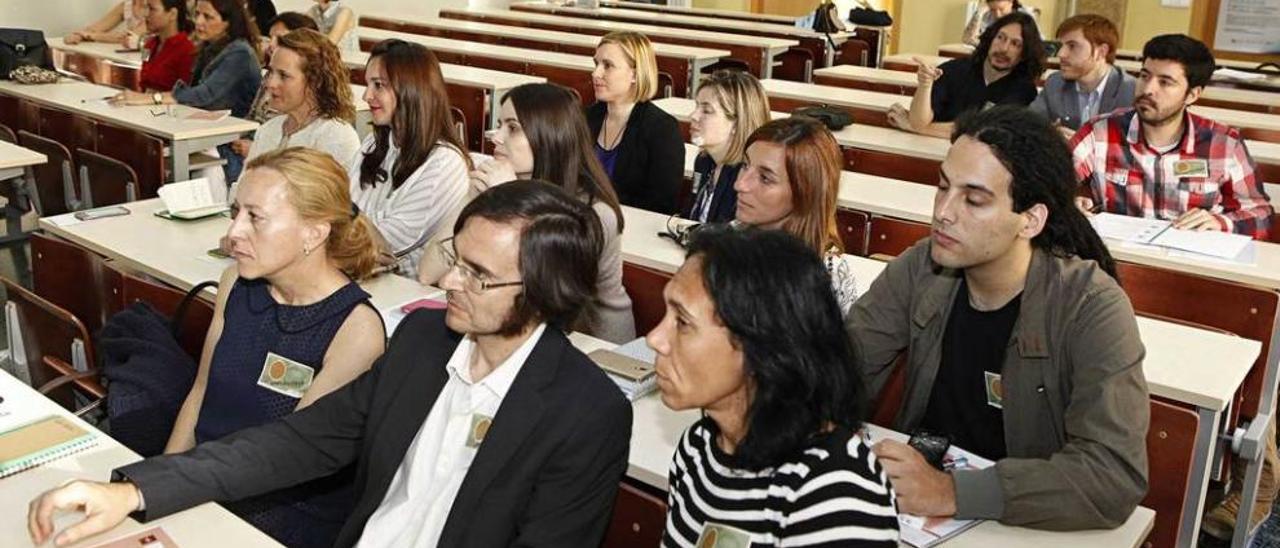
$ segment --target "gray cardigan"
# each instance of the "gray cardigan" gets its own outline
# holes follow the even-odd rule
[[[1052,121],[1060,120],[1063,126],[1076,130],[1087,120],[1081,120],[1078,98],[1075,82],[1065,81],[1060,71],[1052,74],[1046,81],[1042,90],[1030,106],[1031,109],[1047,117]],[[1133,77],[1117,67],[1112,66],[1111,74],[1107,77],[1097,114],[1101,115],[1118,109],[1132,106],[1134,100],[1136,81]]]

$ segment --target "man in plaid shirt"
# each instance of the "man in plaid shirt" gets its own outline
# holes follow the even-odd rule
[[[1206,45],[1181,33],[1154,37],[1143,48],[1143,67],[1138,78],[1133,108],[1116,111],[1085,123],[1070,141],[1079,180],[1090,185],[1091,198],[1078,197],[1078,204],[1085,210],[1173,220],[1175,228],[1228,231],[1266,239],[1273,209],[1255,173],[1255,165],[1237,129],[1187,112],[1187,108],[1198,99],[1211,78],[1216,62]]]

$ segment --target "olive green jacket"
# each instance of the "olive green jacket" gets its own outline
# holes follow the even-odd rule
[[[1007,457],[988,470],[955,472],[957,518],[997,519],[1006,524],[1056,530],[1116,527],[1123,524],[1147,491],[1147,458],[1145,440],[1149,422],[1149,396],[1141,365],[1145,354],[1130,302],[1120,286],[1093,261],[1057,257],[1036,249],[1030,265],[1016,323],[1010,339],[1002,371],[1004,422]],[[888,265],[846,317],[846,327],[860,369],[872,394],[878,394],[888,379],[899,352],[908,351],[905,394],[893,428],[909,433],[922,421],[940,364],[944,332],[962,273],[933,264],[928,240],[917,244]]]

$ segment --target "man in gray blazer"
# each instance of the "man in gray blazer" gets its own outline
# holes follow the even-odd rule
[[[1085,122],[1099,115],[1131,106],[1134,100],[1135,78],[1113,65],[1119,37],[1117,27],[1109,20],[1097,14],[1081,14],[1066,19],[1058,26],[1056,37],[1063,44],[1058,53],[1061,67],[1047,79],[1042,90],[1030,107],[1055,123],[1068,139]]]
[[[603,537],[619,482],[627,466],[632,412],[628,401],[597,365],[570,344],[565,332],[594,296],[603,238],[601,223],[590,207],[557,187],[542,182],[516,181],[486,190],[465,207],[455,225],[455,238],[442,250],[451,269],[439,282],[448,293],[447,311],[418,310],[403,320],[381,358],[365,374],[306,408],[279,421],[241,431],[183,453],[152,458],[115,470],[112,484],[77,480],[44,494],[30,505],[29,524],[32,540],[39,545],[52,536],[54,510],[81,510],[88,516],[54,538],[60,546],[116,526],[130,514],[145,522],[209,501],[229,501],[264,493],[333,473],[355,462],[357,503],[334,545],[370,548],[449,546],[475,548],[597,546]]]

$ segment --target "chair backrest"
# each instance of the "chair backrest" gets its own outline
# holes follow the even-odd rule
[[[660,545],[665,525],[667,508],[663,499],[624,482],[620,484],[613,508],[613,512],[601,548],[655,547]]]
[[[851,210],[839,209],[837,213],[837,226],[845,249],[845,253],[862,256],[866,255],[869,215],[863,212]]]
[[[122,273],[122,302],[125,307],[137,302],[147,302],[160,313],[172,318],[187,292],[169,286],[156,283],[128,273]],[[205,341],[205,337],[214,315],[214,304],[198,297],[191,300],[183,316],[179,330],[179,343],[198,364]]]
[[[158,189],[167,179],[164,150],[165,142],[156,137],[134,130],[106,124],[97,124],[97,144],[93,149],[98,153],[129,165],[137,176],[138,185],[137,194],[140,199],[156,197]]]
[[[623,285],[632,302],[633,314],[638,335],[647,333],[660,323],[666,312],[665,305],[662,295],[663,289],[672,276],[671,274],[624,262],[623,267]]]
[[[11,323],[6,326],[10,337],[11,359],[16,363],[25,365],[30,374],[30,385],[40,386],[62,374],[45,368],[43,357],[52,356],[67,363],[90,367],[95,363],[92,342],[83,323],[70,312],[44,299],[7,278],[0,278],[6,292],[6,320]],[[71,408],[75,402],[59,401],[65,407]]]
[[[452,106],[449,108],[452,119],[454,128],[460,143],[466,144],[468,142],[466,130],[467,126],[467,122],[465,114],[460,108]]]
[[[1248,374],[1241,389],[1243,401],[1239,409],[1241,416],[1251,418],[1257,414],[1263,397],[1266,363],[1273,327],[1277,320],[1277,312],[1280,307],[1280,293],[1247,285],[1155,267],[1124,262],[1119,262],[1117,268],[1121,283],[1135,310],[1141,314],[1159,316],[1226,331],[1245,338],[1260,341],[1262,345],[1260,356]],[[1188,303],[1206,303],[1189,307]]]
[[[87,207],[97,207],[125,203],[137,200],[139,196],[138,176],[131,166],[118,160],[80,147],[76,152],[76,159],[80,169],[81,196]]]
[[[867,247],[867,255],[874,255],[879,254],[893,256],[897,256],[923,238],[929,236],[930,226],[925,224],[878,216],[872,216],[869,223],[869,231]]]
[[[34,292],[41,297],[70,312],[82,321],[90,333],[97,333],[111,313],[120,308],[121,292],[117,276],[113,276],[102,257],[76,244],[37,232],[31,235],[32,275]]]
[[[0,141],[2,141],[13,144],[17,144],[17,137],[14,131],[7,125],[0,124]]]
[[[1146,439],[1149,475],[1148,492],[1141,504],[1156,511],[1156,519],[1146,545],[1153,546],[1179,546],[1178,538],[1183,513],[1194,508],[1186,508],[1185,500],[1190,484],[1192,467],[1195,455],[1195,447],[1199,426],[1196,413],[1189,409],[1153,398],[1150,402],[1150,424]]]
[[[32,195],[36,202],[36,208],[41,217],[61,214],[73,210],[76,204],[71,154],[66,147],[56,141],[19,129],[18,136],[19,145],[45,155],[48,159],[45,164],[31,166],[32,180],[28,183],[34,185],[35,189]]]

